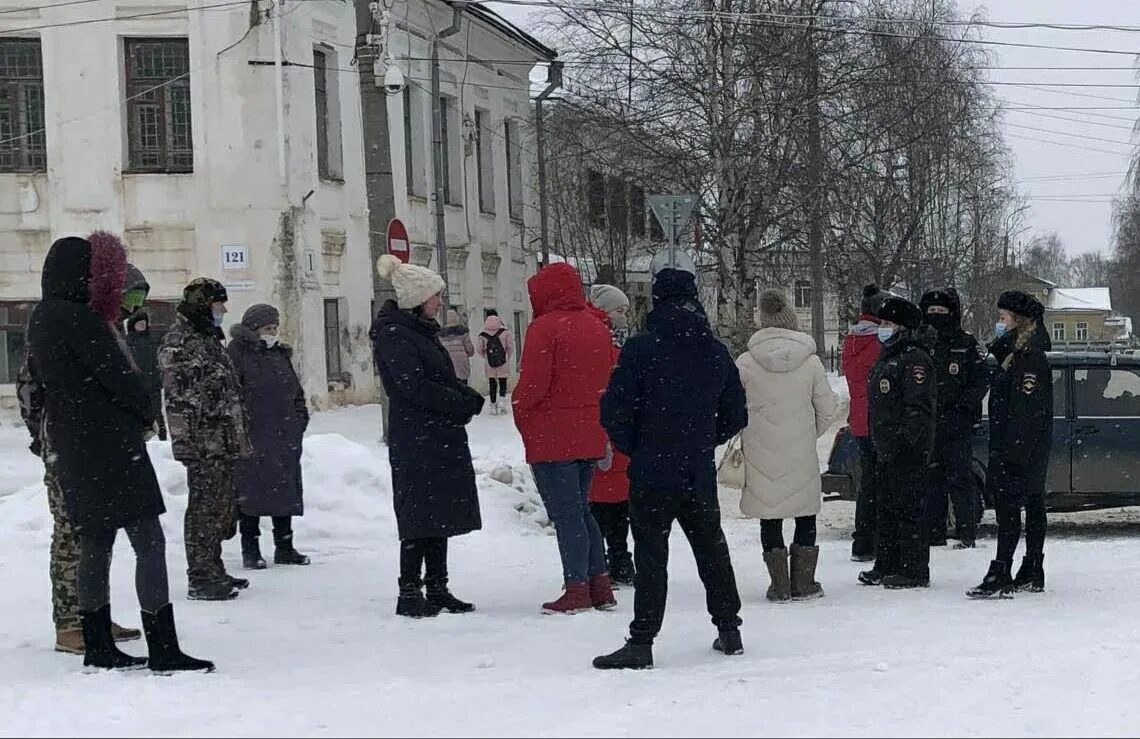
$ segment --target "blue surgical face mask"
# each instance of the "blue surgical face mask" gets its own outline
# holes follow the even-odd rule
[[[218,312],[212,312],[212,316],[213,322],[215,326],[220,328],[223,324],[225,314]]]
[[[995,337],[1000,339],[1005,336],[1009,332],[1007,327],[1004,323],[998,322],[995,327]]]
[[[885,327],[879,327],[877,332],[880,342],[885,343],[893,337],[895,332],[895,328]]]

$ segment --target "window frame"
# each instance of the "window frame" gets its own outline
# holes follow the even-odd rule
[[[193,106],[188,36],[131,36],[122,39],[122,66],[126,97],[124,102],[125,106],[127,174],[190,174],[194,173]],[[135,71],[133,51],[148,46],[160,46],[177,47],[183,56],[182,67],[186,70],[176,75],[146,76]],[[143,147],[141,116],[149,107],[154,108],[159,142],[157,147]],[[178,113],[174,109],[181,103],[174,98],[184,94],[186,147],[175,147],[176,124],[172,118]],[[159,163],[148,163],[139,159],[148,154],[155,154],[162,159]]]
[[[413,123],[414,94],[412,85],[405,85],[402,95],[403,111],[403,121],[404,129],[403,134],[405,165],[406,187],[408,194],[412,196],[420,196],[424,195],[417,188],[415,166],[416,161]]]
[[[811,309],[814,296],[814,291],[810,280],[795,280],[793,288],[794,293],[793,297],[794,301],[793,304],[796,309]],[[806,298],[803,296],[806,292]]]
[[[1075,326],[1075,341],[1089,341],[1089,322],[1077,322]]]
[[[521,143],[517,138],[520,132],[520,128],[516,121],[509,118],[504,120],[504,130],[507,192],[508,196],[508,214],[511,219],[521,223],[524,219],[525,205],[522,171],[522,148]]]
[[[1061,342],[1066,341],[1066,326],[1064,322],[1053,322],[1051,328],[1051,333],[1052,341]]]
[[[340,298],[324,298],[323,303],[323,320],[326,367],[326,378],[328,382],[342,381],[344,373],[343,353],[340,338],[341,329]],[[330,326],[330,307],[334,310],[335,324]]]
[[[9,49],[13,55],[13,65],[18,67],[21,47],[31,47],[34,60],[33,68],[29,74],[0,78],[0,118],[6,108],[8,112],[8,127],[0,126],[0,146],[0,173],[43,173],[47,170],[45,95],[44,86],[42,44],[38,37],[16,37],[0,39],[0,61],[7,61]],[[29,100],[29,96],[37,99]]]
[[[481,214],[492,215],[496,213],[494,170],[494,155],[489,112],[483,109],[475,108],[474,115],[476,170],[478,207]]]
[[[1099,419],[1140,419],[1140,413],[1128,415],[1120,414],[1093,414],[1086,412],[1084,399],[1080,397],[1078,390],[1081,384],[1077,377],[1078,372],[1090,373],[1100,371],[1109,372],[1109,380],[1106,389],[1113,381],[1112,374],[1116,372],[1126,372],[1132,374],[1140,383],[1140,367],[1129,365],[1086,365],[1073,368],[1072,383],[1072,408],[1073,416],[1077,421]],[[1140,394],[1134,394],[1135,402],[1140,407]],[[1111,401],[1117,399],[1111,398],[1105,399]]]

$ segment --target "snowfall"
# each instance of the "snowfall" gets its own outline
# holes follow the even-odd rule
[[[0,735],[231,736],[709,736],[922,735],[989,736],[1133,734],[1140,725],[1140,536],[1140,515],[1123,509],[1052,517],[1045,594],[993,602],[969,602],[962,594],[983,577],[994,547],[991,513],[976,551],[933,550],[931,589],[892,593],[857,585],[858,565],[849,561],[853,505],[826,501],[820,525],[822,600],[784,605],[767,604],[758,523],[741,518],[733,492],[721,490],[723,516],[744,603],[744,656],[724,657],[710,649],[714,636],[691,555],[680,531],[674,531],[668,611],[651,672],[601,673],[590,668],[591,658],[621,646],[632,611],[632,591],[619,591],[620,609],[568,617],[542,616],[538,606],[561,588],[557,547],[509,417],[479,417],[469,430],[485,518],[483,530],[451,542],[452,590],[477,604],[478,613],[415,621],[395,617],[397,539],[378,407],[353,407],[316,415],[304,446],[306,515],[296,523],[298,548],[312,557],[312,566],[242,573],[236,538],[225,545],[230,572],[250,577],[253,585],[232,603],[188,602],[181,525],[187,497],[185,474],[164,443],[149,448],[166,496],[165,526],[173,599],[185,651],[218,662],[217,673],[172,676],[84,671],[81,658],[53,652],[48,561],[51,527],[39,460],[26,451],[26,434],[14,416],[0,420]],[[117,622],[138,627],[130,545],[120,536],[113,573],[112,598]],[[825,457],[835,429],[819,443]],[[125,650],[145,654],[141,641]]]

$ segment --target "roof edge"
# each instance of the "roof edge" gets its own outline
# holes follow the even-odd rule
[[[558,57],[558,53],[538,40],[533,36],[512,23],[484,4],[490,0],[442,0],[446,5],[454,7],[458,6],[489,25],[522,42],[547,61],[553,61]]]

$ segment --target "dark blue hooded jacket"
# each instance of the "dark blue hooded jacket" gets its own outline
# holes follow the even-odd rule
[[[615,448],[631,458],[629,476],[633,492],[688,492],[715,493],[717,487],[714,451],[746,427],[748,418],[745,393],[735,364],[726,347],[712,334],[706,314],[698,301],[694,275],[666,268],[657,275],[653,289],[654,307],[647,319],[647,331],[630,338],[624,346],[601,404],[602,422]]]

